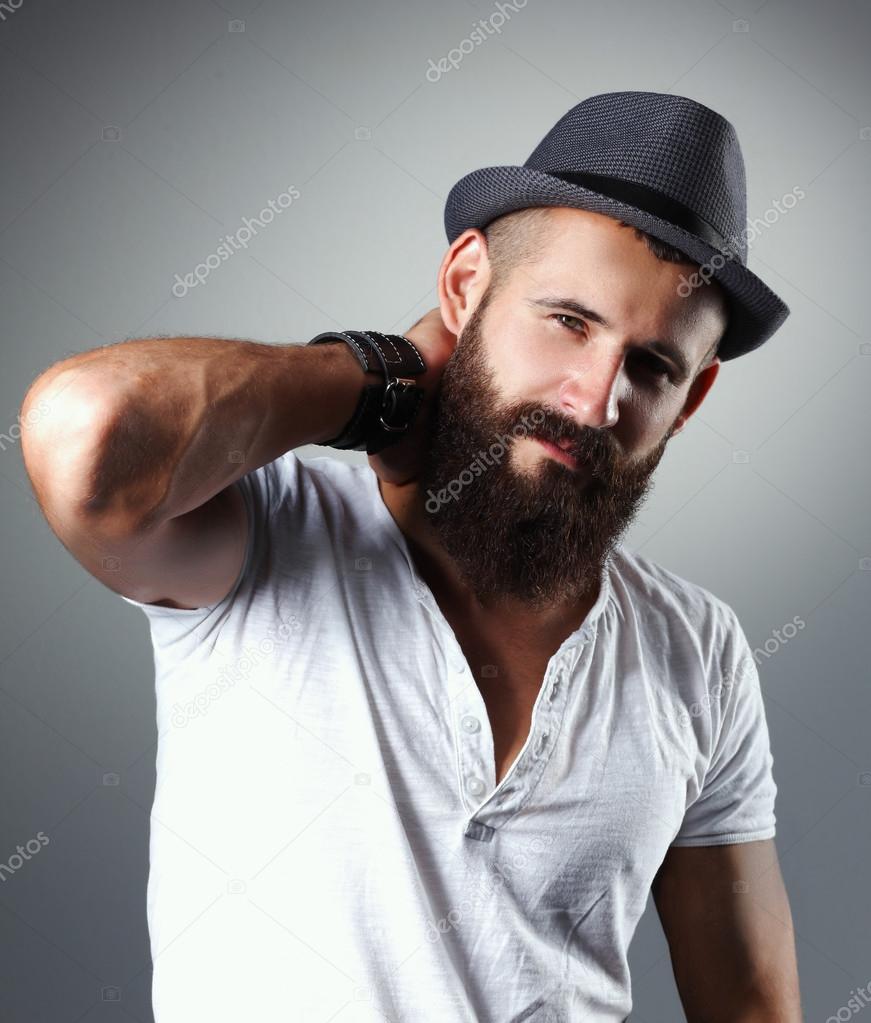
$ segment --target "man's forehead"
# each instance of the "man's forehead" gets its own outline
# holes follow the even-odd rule
[[[673,276],[676,267],[686,272],[692,263],[675,264],[658,258],[642,237],[638,236],[632,227],[623,225],[616,219],[587,211],[558,207],[549,211],[547,228],[542,233],[542,242],[539,248],[539,263],[548,273],[563,270],[571,272],[602,272],[604,267],[613,273],[625,266],[627,271],[644,269],[653,274],[660,274],[663,268],[669,268],[667,276]],[[596,263],[588,262],[594,256]]]
[[[692,358],[696,346],[692,342],[700,322],[725,324],[727,308],[724,292],[716,280],[688,292],[681,285],[697,267],[692,263],[675,263],[659,258],[631,227],[622,226],[616,219],[584,210],[556,207],[547,211],[552,229],[546,230],[536,263],[519,265],[513,281],[519,296],[532,303],[561,297],[578,307],[594,311],[593,322],[601,322],[606,329],[625,330],[689,346],[686,353]],[[699,358],[712,342],[709,328],[700,340]]]

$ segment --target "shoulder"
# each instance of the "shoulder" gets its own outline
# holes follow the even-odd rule
[[[364,493],[371,484],[367,477],[372,471],[368,464],[341,460],[337,457],[309,453],[311,449],[304,447],[288,451],[249,474],[249,480],[259,491],[272,511],[289,511],[288,505],[292,504],[302,509],[315,505],[328,505],[351,501]]]
[[[372,471],[367,462],[342,458],[332,455],[311,454],[307,448],[287,452],[282,458],[287,459],[289,455],[298,465],[299,469],[315,479],[331,484],[340,489],[364,488]]]
[[[735,611],[727,602],[699,583],[688,579],[622,544],[615,552],[612,585],[617,603],[651,631],[662,635],[663,629],[671,636],[681,632],[696,638],[703,647],[721,647],[742,630]]]
[[[735,611],[727,602],[699,583],[690,580],[648,558],[620,547],[612,578],[622,642],[634,646],[648,676],[659,681],[658,693],[662,699],[679,701],[670,709],[675,719],[685,724],[691,721],[701,747],[711,752],[728,708],[735,705],[736,684],[741,681],[740,691],[748,697],[750,705],[759,686],[755,663],[746,635]]]

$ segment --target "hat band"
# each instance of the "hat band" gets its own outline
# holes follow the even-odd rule
[[[651,187],[611,176],[582,172],[567,172],[543,169],[541,172],[569,183],[585,187],[621,202],[634,206],[669,222],[693,234],[720,251],[732,251],[724,236],[712,225],[699,216],[693,209]]]

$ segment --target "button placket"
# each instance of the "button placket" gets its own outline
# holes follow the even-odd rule
[[[561,728],[568,696],[571,658],[571,651],[565,651],[549,664],[540,693],[533,710],[529,736],[519,758],[494,795],[492,802],[475,815],[478,822],[496,830],[509,821],[525,803],[544,771]]]
[[[458,761],[459,781],[463,799],[470,813],[474,813],[480,805],[483,796],[494,787],[492,737],[490,730],[483,699],[461,651],[456,650],[448,656],[448,668],[450,672],[450,682],[449,689],[453,712],[455,740]],[[452,637],[451,647],[456,645]]]
[[[475,809],[480,805],[481,799],[493,784],[494,779],[489,777],[487,768],[488,762],[485,748],[487,735],[477,714],[471,712],[467,705],[457,710],[457,739],[461,780],[464,794],[473,798],[467,801],[471,809]]]

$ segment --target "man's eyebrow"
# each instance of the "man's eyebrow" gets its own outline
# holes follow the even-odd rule
[[[574,299],[550,295],[530,300],[530,305],[553,309],[557,308],[570,310],[573,314],[607,328],[611,328],[611,323],[602,315]],[[691,375],[692,369],[683,352],[671,342],[659,339],[649,339],[641,343],[641,347],[661,355],[671,362],[678,373],[678,382],[682,382]]]

